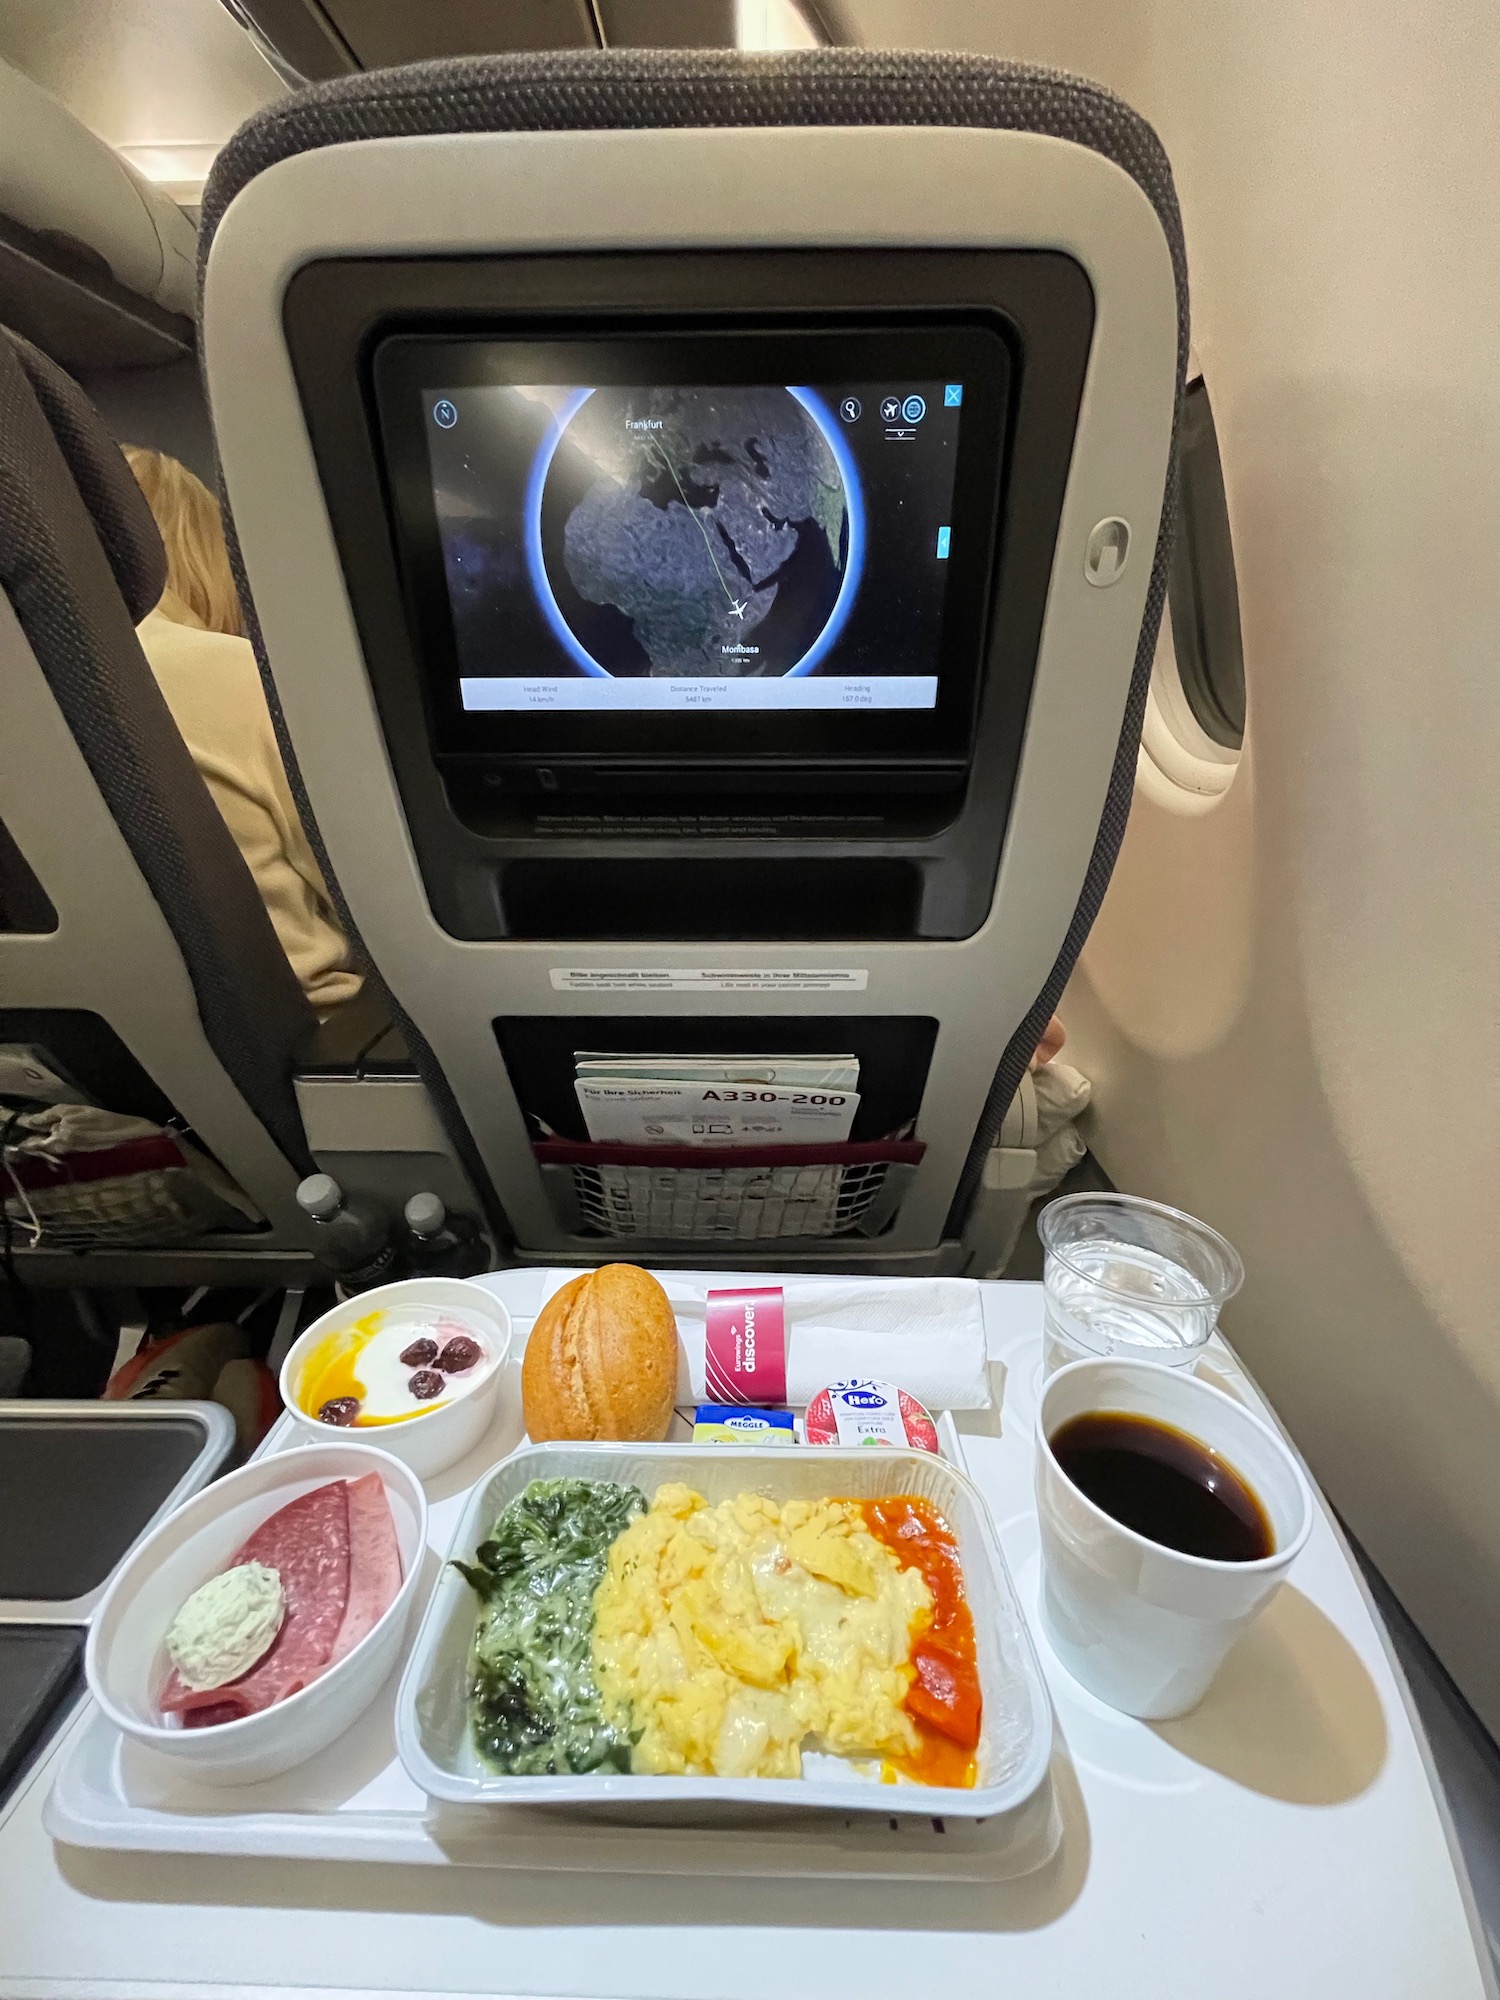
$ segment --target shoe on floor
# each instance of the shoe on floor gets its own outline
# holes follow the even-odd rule
[[[102,1393],[105,1400],[209,1400],[222,1370],[230,1362],[249,1355],[250,1338],[239,1325],[221,1321],[191,1328],[143,1346],[114,1372]]]

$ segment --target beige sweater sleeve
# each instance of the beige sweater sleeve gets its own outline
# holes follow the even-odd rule
[[[175,622],[157,610],[138,627],[142,647],[196,765],[254,877],[278,937],[310,1002],[323,1015],[357,993],[361,984],[289,789],[252,650],[246,640]]]

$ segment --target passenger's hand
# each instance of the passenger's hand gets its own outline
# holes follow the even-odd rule
[[[1053,1013],[1030,1061],[1029,1068],[1034,1070],[1051,1061],[1060,1053],[1066,1041],[1066,1031],[1058,1016]]]

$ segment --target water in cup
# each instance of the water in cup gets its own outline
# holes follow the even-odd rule
[[[1114,1194],[1063,1197],[1044,1210],[1038,1227],[1045,1248],[1045,1373],[1084,1358],[1117,1355],[1179,1365],[1190,1364],[1212,1334],[1221,1304],[1237,1290],[1244,1274],[1236,1253],[1222,1237],[1191,1216],[1139,1198]]]
[[[1072,1260],[1048,1278],[1046,1302],[1047,1372],[1089,1355],[1131,1354],[1173,1363],[1188,1359],[1207,1341],[1216,1320],[1216,1306],[1206,1288],[1187,1271],[1159,1253],[1124,1243],[1096,1241],[1079,1246]]]

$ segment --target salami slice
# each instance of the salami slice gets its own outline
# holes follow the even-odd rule
[[[329,1659],[329,1665],[344,1657],[372,1629],[397,1596],[403,1578],[400,1549],[383,1480],[377,1471],[347,1483],[350,1538],[350,1576],[347,1608]]]
[[[348,1606],[350,1583],[350,1520],[348,1483],[337,1480],[298,1497],[260,1524],[227,1567],[255,1561],[279,1571],[286,1607],[282,1626],[270,1649],[244,1676],[220,1687],[199,1691],[190,1690],[173,1670],[158,1704],[165,1713],[182,1713],[184,1727],[210,1726],[261,1711],[307,1685],[328,1663]]]

